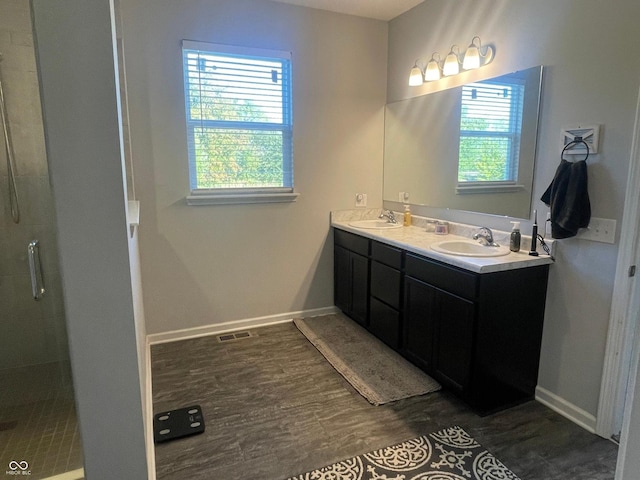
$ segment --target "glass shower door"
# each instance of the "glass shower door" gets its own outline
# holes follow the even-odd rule
[[[55,222],[45,151],[29,2],[0,0],[0,80],[4,101],[0,139],[0,476],[28,476],[33,479],[54,478],[66,472],[65,479],[83,478],[81,445],[76,418],[57,250]]]

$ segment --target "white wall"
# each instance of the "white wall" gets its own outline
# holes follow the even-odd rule
[[[480,76],[494,76],[540,64],[545,66],[537,162],[534,183],[534,208],[538,209],[540,219],[544,219],[547,209],[539,199],[551,180],[559,162],[561,130],[566,125],[602,123],[600,154],[589,159],[589,189],[593,216],[621,220],[629,161],[640,69],[640,58],[633,54],[640,46],[640,38],[636,35],[640,4],[635,0],[617,1],[614,9],[606,2],[595,0],[544,0],[533,2],[525,0],[429,0],[390,22],[389,42],[388,102],[425,93],[437,87],[435,83],[416,88],[407,86],[408,73],[416,58],[429,58],[434,50],[445,56],[452,44],[459,44],[463,51],[474,35],[479,35],[483,42],[496,45],[495,62],[480,70],[442,81],[439,85],[464,83]],[[539,379],[539,386],[563,400],[589,423],[593,421],[597,407],[618,246],[573,239],[559,241],[557,263],[551,267]],[[439,215],[478,225],[485,225],[506,230],[510,219],[458,212],[438,211]],[[523,232],[529,232],[531,222],[523,222]],[[416,209],[416,213],[431,214],[430,209]]]
[[[333,306],[332,238],[329,226],[329,211],[353,207],[355,192],[368,193],[370,206],[381,207],[383,120],[386,86],[387,23],[272,2],[249,0],[134,0],[122,2],[123,40],[127,69],[131,139],[137,196],[141,203],[140,247],[147,331],[154,333]],[[189,192],[181,53],[182,39],[293,51],[295,190],[301,194],[297,202],[288,204],[190,207],[184,201]]]
[[[143,479],[148,477],[143,422],[143,411],[136,331],[141,312],[134,304],[136,285],[132,283],[126,211],[126,194],[116,66],[114,62],[114,36],[112,28],[112,6],[110,0],[35,0],[33,4],[36,41],[47,149],[57,220],[62,277],[78,416],[84,451],[85,477],[93,480],[121,478]],[[130,254],[135,257],[135,241]]]

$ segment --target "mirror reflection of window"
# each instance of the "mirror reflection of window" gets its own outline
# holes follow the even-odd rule
[[[458,165],[458,182],[467,185],[474,184],[515,184],[518,180],[518,170],[524,99],[524,81],[516,78],[506,82],[486,81],[464,85],[461,90],[460,142]]]
[[[520,71],[512,72],[495,77],[473,79],[477,99],[480,86],[489,85],[498,92],[495,97],[510,106],[496,126],[488,127],[487,113],[482,119],[483,127],[474,129],[467,125],[461,136],[462,85],[444,88],[436,81],[431,87],[441,89],[422,95],[390,103],[385,108],[383,200],[398,203],[399,192],[410,192],[410,204],[530,219],[536,151],[537,133],[543,67],[537,66]],[[510,159],[510,164],[505,160],[499,176],[482,177],[490,179],[478,181],[479,175],[459,177],[459,172],[476,172],[475,166],[459,168],[460,144],[472,137],[494,138],[493,144],[500,143],[496,138],[501,138],[503,144],[511,144],[512,156],[502,156]],[[518,140],[514,136],[515,127],[511,129],[512,134],[505,134],[504,124],[513,124],[517,120],[522,124]],[[480,123],[471,113],[471,109],[467,107],[463,124]],[[521,98],[515,101],[517,89]],[[516,105],[522,109],[517,115]],[[467,89],[469,97],[474,90]]]

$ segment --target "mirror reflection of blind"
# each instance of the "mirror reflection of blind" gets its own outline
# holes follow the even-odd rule
[[[285,188],[293,186],[292,154],[291,75],[289,58],[272,58],[215,52],[196,48],[183,48],[188,137],[192,190],[206,188],[244,189]]]
[[[522,125],[522,118],[524,94],[524,84],[514,82],[510,83],[497,83],[485,82],[468,84],[462,87],[458,176],[458,182],[516,182],[518,174],[519,148]]]

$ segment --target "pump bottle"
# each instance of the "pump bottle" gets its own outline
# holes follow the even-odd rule
[[[404,205],[404,214],[403,225],[406,226],[410,226],[411,224],[411,217],[410,206],[408,205]]]
[[[513,252],[518,252],[520,249],[521,239],[520,226],[520,222],[512,221],[513,227],[510,237],[510,250]]]

